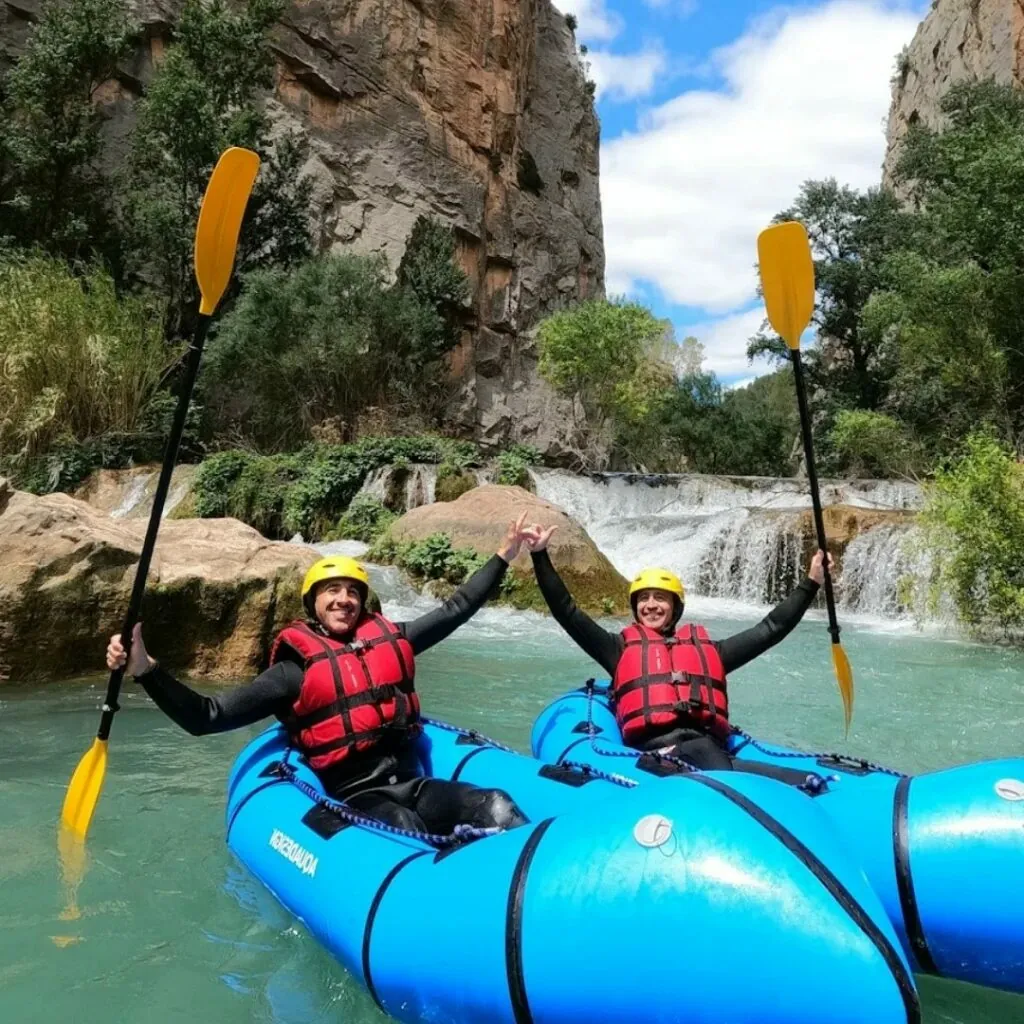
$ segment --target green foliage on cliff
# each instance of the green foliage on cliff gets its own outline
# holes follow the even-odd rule
[[[244,438],[264,450],[284,450],[312,439],[319,423],[340,417],[344,436],[369,409],[386,409],[408,417],[418,416],[423,426],[436,426],[448,396],[448,372],[442,357],[459,341],[455,321],[466,287],[466,277],[455,264],[451,232],[423,220],[410,238],[397,280],[392,286],[384,259],[349,255],[318,257],[289,270],[273,269],[252,274],[234,309],[223,319],[217,338],[211,343],[204,387],[215,433]]]
[[[0,235],[26,247],[40,247],[57,256],[75,260],[99,255],[116,262],[118,245],[113,228],[114,199],[112,182],[101,168],[103,118],[98,105],[99,94],[129,51],[130,32],[126,0],[48,0],[31,34],[26,52],[0,83]]]

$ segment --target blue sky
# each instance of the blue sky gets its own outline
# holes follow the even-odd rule
[[[899,49],[910,41],[929,0],[796,0],[783,4],[769,0],[554,0],[555,6],[578,17],[577,41],[588,48],[602,126],[602,195],[609,293],[636,296],[674,323],[678,340],[693,333],[705,344],[705,366],[731,385],[745,381],[768,368],[745,360],[746,341],[761,322],[754,267],[757,232],[793,200],[803,180],[832,176],[861,189],[878,183],[885,149],[884,124],[889,104],[889,81]]]

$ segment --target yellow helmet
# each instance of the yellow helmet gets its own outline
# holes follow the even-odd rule
[[[656,568],[645,568],[631,582],[629,594],[631,601],[638,592],[649,589],[654,589],[666,591],[677,597],[681,602],[685,602],[685,590],[678,576],[664,569]]]
[[[351,579],[361,584],[364,590],[364,601],[369,587],[369,577],[363,565],[352,558],[339,556],[329,556],[314,563],[306,574],[302,585],[301,594],[304,604],[308,604],[307,599],[317,584],[330,580],[343,579]]]

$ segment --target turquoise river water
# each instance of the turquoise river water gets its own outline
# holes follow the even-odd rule
[[[370,1023],[385,1020],[355,982],[236,863],[224,844],[223,801],[225,779],[232,757],[256,730],[196,740],[178,730],[133,685],[128,685],[114,728],[106,785],[89,838],[89,862],[71,914],[58,860],[56,824],[68,778],[95,731],[104,682],[98,679],[23,689],[14,681],[0,692],[0,1023],[13,1024],[60,1021],[78,1024],[253,1024]],[[831,674],[828,640],[821,617],[810,616],[787,641],[733,678],[734,719],[766,738],[866,755],[909,771],[922,771],[990,756],[1024,755],[1024,655],[905,632],[849,627],[843,635],[856,675],[858,702],[850,740],[842,743],[841,709]],[[592,666],[546,618],[486,609],[468,626],[421,659],[419,682],[426,712],[472,726],[525,750],[533,717],[550,697],[585,678]],[[927,1024],[1002,1024],[1024,1021],[1024,999],[931,979],[919,980]],[[755,620],[757,612],[697,604],[693,609],[721,637]],[[396,617],[422,611],[424,601],[398,591],[385,610]],[[159,654],[159,637],[149,637],[150,649]]]

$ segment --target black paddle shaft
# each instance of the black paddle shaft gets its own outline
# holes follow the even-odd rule
[[[834,596],[831,576],[828,565],[827,544],[814,457],[810,417],[803,374],[800,349],[791,350],[798,402],[805,459],[812,500],[813,512],[819,548],[825,553],[824,570],[824,585],[829,622],[829,630],[833,643],[838,644],[840,629],[836,617]]]
[[[159,481],[155,492],[146,534],[135,577],[128,609],[121,629],[121,641],[127,658],[131,652],[133,630],[139,619],[147,578],[168,491],[188,413],[192,394],[197,377],[210,316],[200,315],[189,351],[185,377],[164,454]],[[111,671],[97,738],[104,741],[108,739],[114,715],[118,709],[117,701],[125,671],[124,667]]]

